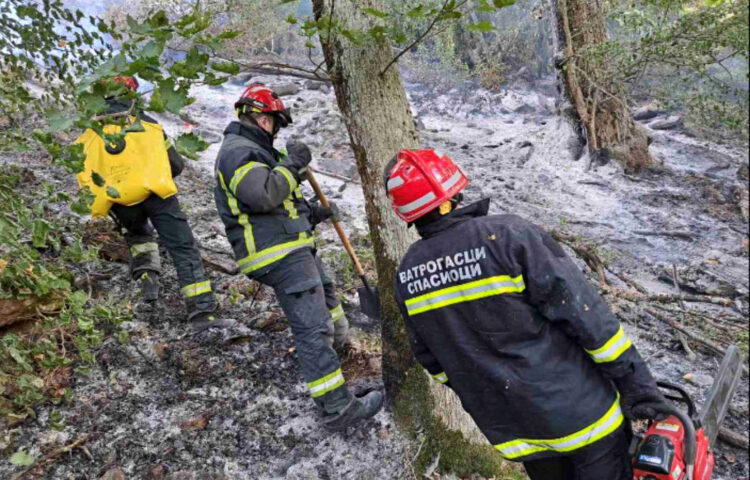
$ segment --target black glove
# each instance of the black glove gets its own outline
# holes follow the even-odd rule
[[[309,147],[303,142],[293,140],[289,140],[286,145],[287,152],[288,156],[281,163],[281,165],[289,169],[295,176],[299,184],[306,179],[307,167],[312,160],[312,156]]]
[[[340,212],[336,204],[329,201],[329,207],[324,207],[320,205],[311,205],[311,209],[310,222],[314,226],[330,218],[336,221],[339,221]]]
[[[625,417],[631,420],[638,419],[659,419],[663,416],[654,408],[647,405],[650,404],[666,404],[666,400],[658,388],[654,380],[648,371],[631,373],[622,377],[614,378],[613,380],[621,396],[620,400],[621,408]]]

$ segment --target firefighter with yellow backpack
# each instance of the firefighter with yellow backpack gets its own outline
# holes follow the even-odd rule
[[[110,145],[91,129],[86,130],[75,142],[83,144],[86,158],[84,171],[78,176],[79,184],[90,188],[95,196],[91,214],[96,217],[111,215],[124,231],[131,255],[130,268],[133,279],[140,283],[143,301],[147,304],[155,302],[159,295],[159,278],[162,271],[158,245],[153,229],[172,257],[187,310],[187,316],[195,335],[211,327],[226,327],[232,320],[217,320],[214,316],[216,304],[210,281],[203,267],[199,251],[191,229],[176,197],[177,189],[173,179],[184,169],[184,160],[171,143],[157,121],[141,112],[139,116],[143,131],[128,132],[123,141]],[[121,116],[130,111],[131,103],[123,96],[106,99],[109,107],[105,114]],[[125,89],[134,92],[138,89],[138,81],[132,77],[115,77],[113,81],[123,85]],[[122,127],[115,125],[104,125],[104,134],[118,133]]]

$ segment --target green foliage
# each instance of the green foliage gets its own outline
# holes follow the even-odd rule
[[[85,373],[95,360],[94,350],[102,341],[101,325],[115,325],[130,315],[124,306],[92,303],[86,292],[74,289],[72,270],[94,268],[97,264],[97,251],[84,247],[80,236],[80,225],[75,217],[56,214],[71,200],[70,196],[36,180],[30,170],[3,166],[0,170],[0,310],[12,320],[35,319],[34,323],[22,333],[7,333],[0,338],[0,425],[35,416],[33,407],[46,400],[58,403],[69,400],[72,395],[66,385],[74,365],[78,373]],[[50,417],[50,428],[64,428],[61,415],[53,413]]]
[[[631,2],[613,0],[610,4],[611,32],[609,41],[587,53],[593,62],[603,70],[607,78],[627,87],[632,98],[657,98],[666,109],[682,109],[686,114],[686,122],[706,132],[723,130],[743,133],[747,137],[749,108],[747,91],[748,69],[748,0],[689,1],[677,0],[642,0]]]
[[[19,451],[13,454],[10,458],[11,464],[17,466],[22,467],[26,467],[32,465],[36,461],[35,457],[30,455],[23,450],[19,450]]]

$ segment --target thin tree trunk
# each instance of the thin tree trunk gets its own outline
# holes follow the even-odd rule
[[[400,426],[409,433],[424,432],[425,442],[416,465],[418,471],[440,454],[440,468],[467,474],[480,473],[487,477],[497,474],[504,468],[452,391],[442,386],[431,386],[425,371],[417,365],[410,348],[404,324],[394,298],[394,281],[400,260],[416,237],[393,212],[383,184],[383,168],[401,148],[418,148],[420,144],[410,108],[397,66],[393,66],[380,76],[381,71],[395,56],[390,44],[370,39],[360,46],[335,33],[329,37],[324,33],[320,38],[329,75],[334,87],[339,107],[347,127],[361,178],[371,237],[373,242],[382,310],[383,376],[389,400]],[[348,29],[368,30],[378,20],[362,11],[366,8],[388,10],[385,0],[313,0],[316,19],[329,19],[333,5],[333,20]],[[481,447],[467,443],[462,434],[448,428],[465,431],[469,437],[482,443]]]
[[[648,148],[649,140],[646,131],[634,121],[627,105],[627,100],[622,87],[606,78],[601,69],[588,57],[591,53],[591,49],[607,40],[606,18],[602,0],[556,0],[558,46],[563,50],[562,74],[566,92],[575,109],[576,115],[585,129],[590,155],[594,158],[602,156],[610,156],[616,159],[628,169],[636,170],[652,163]]]

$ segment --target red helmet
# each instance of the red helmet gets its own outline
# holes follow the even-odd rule
[[[269,113],[280,119],[280,126],[285,127],[292,123],[292,117],[277,94],[263,84],[258,83],[251,85],[243,92],[238,101],[234,105],[238,115],[241,113],[255,112],[260,113]]]
[[[396,214],[402,219],[408,222],[412,222],[438,207],[462,191],[469,183],[468,179],[459,167],[447,156],[442,156],[431,149],[417,150],[403,149],[392,161],[393,166],[386,169],[386,188]]]
[[[133,77],[127,76],[116,76],[113,80],[114,82],[122,84],[128,89],[132,91],[137,91],[139,84],[137,80]]]

